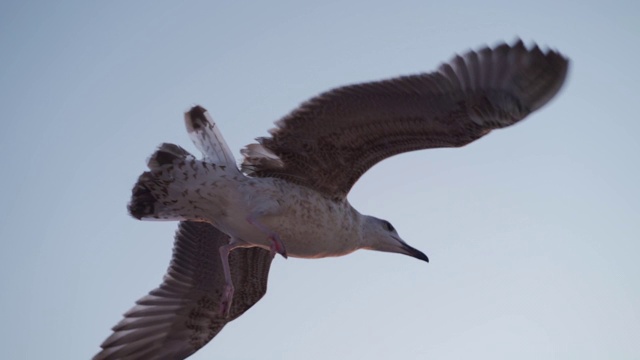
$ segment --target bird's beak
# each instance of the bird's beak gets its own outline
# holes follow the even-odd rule
[[[429,262],[427,255],[426,255],[422,252],[410,246],[403,241],[399,239],[398,239],[402,252],[401,250],[402,253],[424,261]]]

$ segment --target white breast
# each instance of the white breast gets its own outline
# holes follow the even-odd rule
[[[360,227],[361,215],[351,207],[348,202],[335,202],[307,188],[276,179],[268,178],[245,178],[238,185],[236,193],[229,200],[230,206],[224,220],[224,224],[219,224],[222,229],[234,237],[240,238],[245,242],[268,249],[271,243],[267,234],[248,223],[246,219],[252,214],[260,214],[256,219],[279,236],[283,243],[289,256],[304,258],[316,258],[345,255],[358,249],[360,244]]]

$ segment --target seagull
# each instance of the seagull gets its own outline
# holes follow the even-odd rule
[[[550,101],[560,90],[567,75],[569,60],[556,50],[542,50],[536,45],[528,48],[519,39],[512,46],[505,43],[456,56],[433,72],[335,88],[307,101],[279,121],[268,137],[262,137],[242,150],[243,159],[240,168],[210,114],[202,106],[194,106],[184,116],[190,138],[203,156],[200,160],[176,144],[162,144],[147,162],[149,170],[141,174],[133,188],[128,211],[137,220],[180,220],[171,263],[162,285],[141,299],[113,329],[114,333],[101,345],[103,349],[93,359],[183,359],[210,341],[226,323],[240,316],[264,295],[271,261],[276,254],[302,258],[318,258],[345,255],[360,249],[397,253],[429,262],[424,253],[407,244],[388,221],[360,213],[346,200],[350,189],[365,172],[380,161],[397,154],[421,149],[464,146],[494,130],[515,124]]]

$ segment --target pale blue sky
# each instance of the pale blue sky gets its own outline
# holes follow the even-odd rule
[[[1,359],[87,359],[97,351],[100,343],[135,300],[160,283],[169,260],[175,223],[139,222],[127,216],[126,206],[132,186],[156,144],[171,141],[194,151],[183,127],[182,112],[195,102],[209,108],[234,151],[265,133],[272,123],[307,98],[335,86],[431,70],[457,52],[518,37],[559,49],[573,60],[567,85],[554,101],[520,125],[493,134],[462,149],[431,150],[398,156],[375,167],[357,183],[349,199],[359,211],[390,220],[404,239],[430,256],[430,265],[404,256],[363,251],[342,258],[319,260],[275,259],[266,297],[241,318],[232,323],[192,359],[550,359],[637,359],[640,355],[640,120],[637,112],[640,47],[639,1],[462,1],[298,1],[228,2],[224,1],[4,1],[0,3],[0,146],[2,175],[0,217]]]

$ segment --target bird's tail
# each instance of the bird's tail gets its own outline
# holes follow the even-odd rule
[[[191,194],[192,183],[203,175],[207,165],[197,159],[187,151],[176,145],[163,143],[149,159],[147,163],[150,170],[140,175],[132,190],[132,196],[128,208],[130,215],[138,219],[161,220],[198,220],[202,215],[197,212],[197,207],[194,203],[200,198],[195,194]]]

